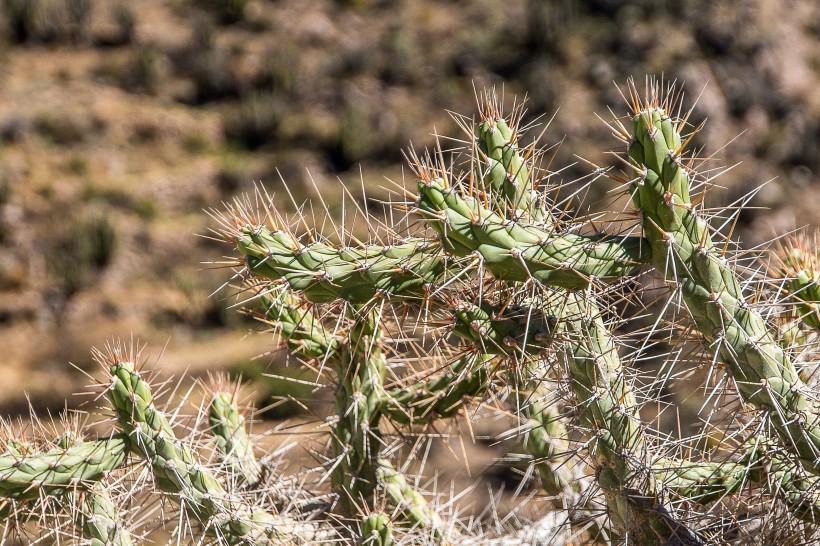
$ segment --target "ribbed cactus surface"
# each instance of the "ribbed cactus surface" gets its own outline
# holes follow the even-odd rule
[[[115,343],[95,357],[106,368],[105,393],[108,437],[88,440],[64,425],[27,437],[10,425],[0,426],[0,528],[24,541],[117,545],[141,544],[155,528],[165,528],[176,542],[242,545],[313,544],[525,546],[594,544],[659,545],[815,544],[819,541],[820,407],[810,372],[816,356],[820,267],[816,246],[799,237],[780,241],[775,259],[739,267],[700,203],[698,161],[688,155],[689,128],[672,93],[650,79],[643,97],[629,84],[629,113],[610,125],[626,148],[619,168],[597,168],[617,182],[633,209],[610,223],[575,200],[559,204],[552,175],[540,166],[540,141],[526,142],[520,104],[507,117],[493,92],[483,94],[478,119],[456,117],[467,137],[462,148],[407,153],[414,178],[401,189],[403,200],[381,217],[363,209],[355,235],[328,219],[286,214],[264,190],[254,200],[238,198],[215,216],[217,233],[233,247],[240,301],[274,333],[298,372],[299,393],[285,393],[310,416],[274,426],[260,422],[250,433],[251,412],[239,406],[238,379],[207,386],[198,411],[192,411],[192,387],[179,401],[159,394],[136,349]],[[430,472],[430,452],[448,451],[463,459],[482,418],[498,430],[482,437],[521,480],[513,494],[492,493],[493,503],[476,518],[463,517],[468,503]],[[296,444],[312,458],[297,469],[285,468],[281,455]],[[697,423],[681,423],[677,403],[697,407]],[[673,413],[680,424],[675,431],[667,425]],[[686,385],[686,400],[673,396]]]

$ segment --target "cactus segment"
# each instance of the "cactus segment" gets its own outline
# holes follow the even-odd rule
[[[640,174],[631,184],[633,204],[643,213],[644,232],[652,248],[653,264],[673,288],[678,289],[698,329],[704,337],[709,351],[728,365],[743,400],[766,412],[782,440],[813,473],[820,474],[820,408],[808,388],[799,376],[792,361],[775,340],[764,319],[745,299],[734,270],[714,247],[707,222],[697,212],[689,197],[690,182],[688,172],[680,162],[681,140],[676,122],[659,106],[648,104],[632,117],[632,140],[629,146],[629,157]]]
[[[160,490],[173,494],[189,517],[202,523],[205,531],[222,539],[231,545],[247,544],[264,545],[323,543],[327,538],[327,532],[282,516],[277,516],[252,508],[240,499],[225,491],[213,475],[194,460],[191,450],[176,439],[168,418],[155,406],[150,386],[143,379],[133,363],[117,361],[110,367],[112,381],[108,391],[108,397],[117,414],[120,425],[129,437],[130,449],[149,463],[156,483]]]
[[[387,365],[380,343],[381,334],[379,320],[376,312],[369,312],[353,318],[354,323],[347,341],[340,346],[339,358],[334,362],[338,378],[338,386],[335,396],[335,401],[338,419],[333,428],[333,450],[337,460],[331,476],[334,489],[339,492],[341,504],[348,515],[356,515],[363,505],[373,508],[377,483],[378,456],[382,446],[379,428],[382,401],[381,397]],[[358,311],[350,311],[355,316]]]
[[[284,290],[260,291],[259,296],[264,312],[264,320],[272,325],[281,332],[281,336],[289,350],[309,360],[325,358],[337,351],[340,342],[330,332],[325,329],[320,320],[309,307],[304,305],[293,293],[286,289]]]
[[[568,432],[562,421],[556,404],[547,403],[548,394],[544,383],[536,380],[516,389],[518,412],[525,421],[524,448],[533,456],[535,468],[539,473],[543,489],[550,495],[559,495],[571,490],[576,492],[580,491],[579,475],[569,460]],[[522,382],[513,378],[514,384]]]
[[[401,512],[411,525],[430,531],[437,540],[446,540],[448,534],[444,523],[436,511],[432,509],[422,495],[416,491],[414,487],[409,484],[404,476],[396,470],[388,461],[381,459],[377,471],[377,475],[380,487],[384,490],[391,507]]]
[[[19,454],[14,453],[0,456],[0,498],[19,500],[37,499],[44,494],[59,494],[86,482],[100,481],[108,473],[123,465],[129,448],[129,440],[123,435],[117,435],[108,439],[80,443],[65,449],[59,448],[43,453]]]
[[[649,247],[641,237],[629,237],[585,236],[568,233],[561,234],[508,220],[485,208],[474,198],[461,196],[451,187],[447,187],[440,178],[419,181],[418,212],[438,234],[446,251],[460,258],[476,252],[482,257],[482,265],[498,279],[509,282],[525,282],[533,278],[544,285],[572,289],[585,289],[595,280],[612,283],[632,273],[650,258]]]
[[[412,240],[389,246],[338,247],[324,243],[302,244],[284,231],[272,231],[261,225],[238,230],[234,236],[237,249],[245,256],[249,272],[254,275],[277,281],[281,279],[287,282],[291,289],[298,292],[306,299],[315,303],[326,303],[341,299],[356,304],[362,304],[381,297],[393,300],[410,300],[424,298],[428,285],[439,280],[446,271],[446,263],[437,244],[422,240]]]
[[[379,455],[382,445],[379,427],[382,403],[381,397],[387,365],[380,344],[381,331],[380,318],[376,311],[365,312],[361,310],[351,309],[349,313],[354,322],[348,338],[340,344],[338,353],[333,359],[339,384],[334,398],[338,417],[333,426],[332,447],[335,460],[331,474],[333,489],[339,493],[339,501],[346,515],[355,517],[363,507],[371,511],[375,505],[375,495],[378,484]],[[362,541],[378,537],[392,540],[388,527],[372,535],[374,521],[369,517],[357,518]]]
[[[209,404],[208,415],[209,426],[216,442],[216,448],[223,465],[230,469],[232,475],[241,477],[242,481],[249,486],[254,486],[259,482],[262,476],[263,470],[256,458],[245,428],[245,418],[240,412],[233,394],[226,392],[215,392]]]
[[[362,520],[361,529],[361,539],[360,544],[368,546],[392,546],[394,543],[392,533],[392,524],[387,514],[381,512],[377,512],[367,516]]]
[[[658,484],[650,472],[649,455],[640,427],[640,414],[630,382],[625,375],[612,334],[607,329],[593,297],[576,291],[562,298],[554,297],[543,303],[542,308],[547,309],[559,320],[557,331],[563,338],[558,348],[559,358],[565,366],[578,404],[580,421],[594,432],[592,451],[597,465],[596,478],[607,500],[610,518],[619,532],[638,544],[665,544],[669,541],[684,544],[699,544],[699,540],[691,531],[671,517],[660,496]]]
[[[781,498],[792,515],[803,521],[815,524],[820,523],[820,486],[815,475],[807,473],[800,465],[795,463],[783,450],[772,446],[762,446],[758,449],[759,457],[759,463],[753,470],[752,478],[755,482],[763,484],[770,491],[773,496]]]
[[[705,505],[738,491],[745,485],[751,483],[749,461],[714,463],[662,460],[655,464],[653,468],[658,479],[664,483],[665,488],[679,498]]]
[[[817,478],[808,474],[779,447],[764,442],[750,440],[747,447],[738,460],[713,463],[684,461],[658,460],[653,467],[657,477],[668,491],[680,498],[705,505],[753,485],[764,487],[773,497],[781,499],[792,514],[800,520],[811,523],[820,522],[820,496]]]
[[[486,390],[496,356],[489,354],[469,354],[447,365],[445,373],[436,377],[407,386],[392,389],[384,393],[381,411],[394,421],[403,424],[423,424],[435,418],[450,417],[463,407],[466,399],[482,395]]]
[[[555,320],[529,307],[495,306],[483,300],[480,305],[467,302],[459,302],[451,312],[455,318],[453,332],[465,340],[475,343],[482,352],[504,356],[511,356],[529,354],[536,354],[547,349],[552,339],[551,333],[555,326]]]
[[[479,174],[485,190],[490,194],[490,200],[501,215],[517,220],[523,215],[535,222],[550,221],[549,213],[539,201],[531,180],[530,171],[518,148],[515,136],[504,118],[490,116],[486,116],[476,127],[478,148],[483,160],[487,163],[483,167],[483,172]]]
[[[112,501],[105,486],[101,483],[96,483],[91,489],[72,491],[69,495],[79,497],[79,506],[75,518],[82,531],[83,537],[90,546],[132,546],[134,542],[131,535],[124,526],[117,507]],[[69,504],[75,505],[74,501]]]
[[[817,240],[810,241],[808,237],[795,236],[789,239],[780,245],[777,254],[778,267],[774,271],[775,276],[781,280],[781,288],[786,297],[786,303],[793,306],[793,314],[800,322],[813,329],[820,329],[820,257],[818,253]]]

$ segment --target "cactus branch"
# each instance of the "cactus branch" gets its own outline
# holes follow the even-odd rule
[[[57,494],[87,482],[99,481],[108,473],[124,465],[129,446],[128,438],[123,435],[117,435],[108,439],[80,443],[66,449],[57,448],[44,453],[24,454],[9,454],[0,456],[0,498],[6,499],[23,500],[37,499],[43,494]]]
[[[391,389],[384,394],[381,411],[395,421],[404,424],[422,424],[436,418],[450,417],[463,407],[465,399],[480,396],[485,392],[494,367],[495,356],[487,354],[468,354],[447,365],[445,373],[407,386]]]
[[[263,469],[256,459],[245,428],[245,420],[237,405],[234,394],[222,391],[214,392],[208,407],[208,420],[210,428],[216,442],[216,448],[223,465],[228,467],[233,475],[241,477],[246,485],[253,486],[259,482],[262,476]]]
[[[351,309],[350,313],[354,322],[347,341],[341,345],[339,358],[334,362],[338,379],[338,385],[335,397],[337,420],[333,426],[332,443],[336,460],[332,475],[334,489],[340,493],[340,501],[347,515],[352,516],[365,509],[369,512],[374,508],[379,453],[383,447],[379,428],[381,397],[386,370],[386,360],[382,352],[381,341],[381,318],[377,311],[367,312]]]
[[[680,498],[705,505],[754,485],[763,487],[771,496],[783,500],[785,505],[796,518],[811,523],[820,523],[820,488],[816,477],[808,474],[782,449],[766,441],[752,438],[737,461],[708,462],[674,461],[665,458],[655,462],[654,470],[657,477],[671,493]]]
[[[289,290],[278,287],[271,289],[266,289],[258,285],[256,289],[264,311],[264,319],[280,331],[282,338],[290,350],[308,359],[317,359],[324,358],[334,353],[338,347],[338,340],[328,331],[323,326],[320,319]]]
[[[568,233],[557,233],[532,225],[520,224],[504,218],[484,207],[474,197],[463,197],[442,178],[433,178],[425,167],[416,167],[419,174],[419,197],[417,205],[419,214],[439,235],[446,251],[457,257],[467,256],[477,252],[481,257],[483,266],[498,279],[509,282],[524,282],[534,279],[544,285],[572,289],[584,289],[595,279],[605,282],[612,282],[632,273],[650,258],[649,248],[641,237],[584,236]]]
[[[441,518],[429,505],[422,495],[416,491],[414,487],[409,484],[404,476],[393,467],[388,461],[380,459],[377,474],[379,484],[384,490],[391,508],[399,511],[410,524],[430,532],[436,540],[446,542],[451,535]]]
[[[479,159],[475,162],[481,165],[479,174],[485,191],[490,193],[490,202],[496,204],[497,212],[503,216],[517,220],[525,216],[533,222],[551,222],[551,217],[531,179],[531,171],[518,145],[519,135],[516,127],[520,121],[520,110],[516,108],[510,122],[503,117],[496,97],[487,97],[482,106],[481,119],[475,129]]]
[[[284,544],[307,544],[320,543],[332,537],[327,530],[317,529],[315,525],[297,522],[283,516],[277,516],[255,509],[225,490],[211,473],[195,461],[189,448],[177,439],[167,418],[155,405],[150,387],[137,370],[134,363],[123,359],[115,349],[109,357],[98,353],[98,358],[103,362],[110,360],[111,383],[107,395],[117,414],[120,425],[129,437],[130,449],[149,463],[156,483],[160,490],[173,494],[189,517],[200,522],[207,533],[222,538],[230,545],[247,544],[261,545]]]
[[[83,536],[90,546],[132,546],[134,542],[129,532],[124,526],[118,508],[109,495],[107,490],[103,483],[99,482],[90,488],[71,492],[69,495],[79,497],[79,502],[69,501],[70,505],[78,506],[75,516],[78,525],[82,530]]]
[[[820,260],[817,236],[812,239],[803,234],[790,237],[779,245],[775,257],[777,264],[773,271],[778,287],[786,297],[786,303],[793,306],[792,310],[798,321],[813,329],[820,329]]]
[[[579,418],[594,434],[593,452],[597,463],[596,476],[609,505],[609,514],[617,530],[636,544],[701,544],[699,537],[675,520],[664,505],[659,486],[650,470],[651,460],[642,432],[639,410],[631,385],[622,366],[612,334],[607,330],[593,296],[580,293],[570,293],[565,298],[544,302],[560,319],[558,332],[565,338],[559,349],[559,357],[565,364],[579,408]]]
[[[571,461],[568,442],[569,434],[561,419],[555,400],[550,400],[550,394],[543,381],[536,379],[528,381],[514,376],[511,383],[517,386],[515,390],[516,400],[516,414],[520,415],[524,425],[524,448],[534,457],[534,465],[540,476],[542,486],[549,495],[564,495],[569,491],[580,492],[582,483],[576,468]],[[534,376],[533,372],[527,370],[527,376]]]
[[[362,520],[361,530],[362,532],[362,539],[361,544],[368,546],[392,546],[394,543],[392,529],[392,524],[387,514],[380,512],[376,512],[369,515]]]
[[[283,230],[272,231],[261,225],[250,225],[238,228],[228,234],[241,254],[245,255],[248,271],[253,275],[277,281],[282,280],[308,300],[317,303],[331,302],[340,299],[356,304],[366,303],[380,296],[394,300],[421,299],[427,294],[429,285],[442,278],[447,268],[438,245],[424,240],[411,240],[387,246],[369,245],[358,247],[338,247],[321,241],[305,245]]]
[[[714,246],[707,221],[699,214],[690,197],[690,174],[681,162],[682,142],[677,121],[669,116],[656,88],[644,103],[633,89],[634,107],[628,155],[638,174],[631,184],[632,202],[643,214],[643,229],[653,251],[653,265],[674,289],[679,291],[710,352],[727,364],[744,401],[766,412],[784,444],[798,456],[807,469],[820,475],[820,408],[815,396],[799,376],[792,361],[776,341],[763,318],[746,300],[734,269]]]

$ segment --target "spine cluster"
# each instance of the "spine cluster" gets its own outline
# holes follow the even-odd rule
[[[333,407],[315,433],[324,439],[314,449],[317,464],[294,490],[254,443],[235,391],[208,391],[200,426],[187,433],[158,403],[137,356],[118,346],[97,355],[110,376],[105,395],[116,419],[116,432],[108,438],[26,442],[9,434],[0,457],[0,512],[12,528],[64,518],[76,542],[103,546],[139,544],[143,523],[128,499],[162,497],[164,524],[182,541],[253,545],[292,544],[421,544],[505,546],[598,543],[653,545],[755,544],[784,539],[788,545],[816,541],[818,475],[820,471],[820,405],[802,366],[819,324],[817,251],[797,239],[781,244],[772,279],[750,277],[721,247],[694,191],[698,174],[687,154],[687,125],[672,94],[652,82],[642,99],[630,85],[630,113],[611,127],[624,144],[626,173],[608,169],[631,200],[633,225],[621,230],[555,211],[549,174],[539,167],[537,145],[522,146],[521,108],[505,118],[494,95],[485,96],[477,123],[460,120],[469,144],[446,160],[442,151],[427,155],[409,154],[415,181],[397,207],[414,218],[387,233],[373,225],[370,240],[324,237],[301,217],[307,232],[292,230],[280,211],[269,211],[277,225],[263,225],[240,200],[217,215],[220,234],[235,248],[249,301],[258,318],[275,329],[291,357],[316,374],[315,388],[326,387]],[[458,510],[414,477],[432,436],[489,411],[506,418],[512,438],[529,464],[523,476],[540,484],[542,515],[520,526],[481,533],[457,519]],[[706,377],[707,426],[692,436],[663,430],[653,412],[673,411],[665,389],[680,377]],[[656,377],[640,363],[652,359],[664,361]],[[663,298],[650,298],[662,283],[669,289]]]

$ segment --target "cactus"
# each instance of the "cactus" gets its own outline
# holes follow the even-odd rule
[[[252,314],[272,328],[297,365],[316,373],[315,387],[331,391],[333,408],[314,433],[318,466],[292,478],[276,471],[248,431],[235,388],[226,389],[224,380],[208,387],[200,416],[191,425],[158,403],[135,350],[116,344],[95,355],[109,373],[106,397],[116,417],[116,433],[94,441],[63,435],[57,443],[6,435],[0,457],[0,514],[20,528],[53,518],[71,520],[76,540],[92,544],[134,544],[142,524],[126,506],[123,490],[163,498],[178,540],[232,544],[417,544],[505,546],[618,543],[644,546],[771,543],[815,543],[819,537],[820,411],[800,360],[813,355],[818,324],[817,257],[803,239],[782,241],[770,280],[750,277],[719,250],[698,199],[690,194],[696,172],[685,158],[685,125],[673,100],[653,82],[642,99],[631,84],[629,123],[613,120],[612,128],[625,144],[629,177],[601,168],[622,185],[639,215],[641,233],[593,226],[591,219],[556,211],[537,143],[523,145],[521,105],[506,117],[494,93],[483,95],[479,121],[455,118],[468,137],[465,149],[407,154],[416,179],[398,206],[418,220],[384,228],[371,224],[371,239],[362,243],[339,228],[328,238],[299,217],[300,228],[276,211],[276,202],[263,191],[257,197],[261,212],[243,198],[214,213],[218,234],[237,250],[236,267]],[[541,516],[484,532],[457,518],[459,508],[412,476],[426,438],[489,411],[510,424],[498,441],[514,439],[532,462],[524,476],[536,476],[544,498],[537,503]],[[716,403],[707,430],[677,439],[646,418],[665,378],[641,378],[640,361],[672,339],[700,347],[711,378],[720,364],[728,380],[715,395],[733,400],[732,412]],[[651,267],[668,286],[672,296],[659,308],[637,298]],[[672,349],[663,358],[671,376],[684,364]],[[638,315],[651,317],[652,328],[634,328],[630,322]]]
[[[389,517],[383,513],[374,513],[363,519],[362,526],[362,535],[363,537],[362,544],[376,546],[391,546],[394,544],[392,536],[391,522]]]
[[[793,307],[793,313],[800,322],[813,329],[820,329],[820,311],[816,302],[820,302],[820,265],[817,254],[818,242],[816,236],[812,241],[806,236],[797,235],[790,238],[780,245],[776,254],[777,267],[773,271],[776,283],[782,283],[782,290]]]
[[[131,546],[135,543],[129,532],[124,528],[124,524],[120,515],[118,506],[112,501],[103,483],[98,483],[90,488],[81,491],[68,493],[72,496],[80,497],[75,501],[69,498],[69,504],[77,504],[80,508],[77,512],[77,524],[82,530],[82,535],[93,546]]]
[[[714,246],[707,221],[700,215],[690,199],[690,176],[681,158],[684,148],[677,121],[666,113],[675,105],[663,100],[654,87],[645,101],[639,98],[633,87],[632,130],[625,136],[629,144],[629,155],[637,175],[630,185],[634,206],[643,213],[643,230],[653,250],[653,265],[679,294],[706,342],[708,350],[729,367],[739,391],[745,401],[766,412],[785,446],[796,454],[810,471],[820,474],[820,410],[809,389],[799,377],[793,363],[774,338],[762,316],[748,303],[736,274]]]
[[[254,487],[262,478],[263,469],[256,459],[245,428],[245,420],[240,412],[233,394],[225,391],[215,391],[209,404],[209,425],[216,441],[216,447],[224,464],[236,475],[240,477],[249,486]]]
[[[299,524],[256,508],[224,489],[213,474],[196,462],[189,448],[175,437],[172,426],[165,415],[155,406],[150,386],[143,379],[133,363],[123,358],[117,349],[99,359],[111,359],[110,372],[112,379],[107,395],[117,414],[120,425],[128,435],[130,449],[150,465],[157,488],[175,495],[185,514],[202,524],[206,533],[216,536],[229,544],[300,544],[325,541],[312,527]]]
[[[0,457],[0,496],[5,499],[24,500],[36,499],[42,494],[49,494],[67,491],[73,484],[98,481],[108,473],[123,465],[129,444],[122,434],[110,438],[93,442],[83,442],[65,449],[57,448],[41,453],[10,453]]]
[[[346,513],[353,514],[362,509],[370,509],[375,495],[379,454],[382,443],[378,425],[381,413],[381,395],[387,364],[381,345],[381,318],[376,311],[365,314],[358,311],[350,311],[356,316],[349,335],[349,341],[343,344],[335,363],[338,385],[335,395],[335,401],[339,419],[332,432],[333,454],[337,459],[333,473],[333,485],[340,493],[340,501]]]

